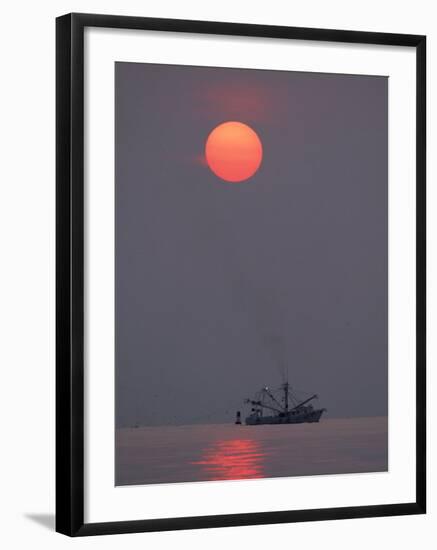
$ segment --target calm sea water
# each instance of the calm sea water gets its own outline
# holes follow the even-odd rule
[[[263,426],[251,426],[228,424],[127,428],[116,430],[116,485],[146,484],[281,477],[311,475],[386,471],[388,467],[388,438],[386,417],[345,419],[324,419],[318,424]]]

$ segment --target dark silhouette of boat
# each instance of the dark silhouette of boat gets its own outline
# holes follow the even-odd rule
[[[319,421],[326,409],[324,408],[315,408],[310,402],[318,398],[317,393],[303,400],[298,400],[287,380],[279,388],[272,390],[268,387],[263,388],[255,394],[254,398],[245,399],[245,403],[252,405],[250,414],[246,417],[245,422],[248,425],[283,424],[313,423]],[[239,411],[236,423],[241,423]]]

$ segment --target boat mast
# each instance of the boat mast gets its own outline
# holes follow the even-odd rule
[[[284,393],[285,409],[286,414],[288,411],[288,405],[289,391],[289,387],[288,378],[287,380],[284,384]]]
[[[284,391],[285,411],[286,415],[287,414],[289,410],[289,389],[288,370],[288,363],[286,366],[285,376]]]
[[[289,401],[289,392],[288,371],[288,366],[287,364],[284,374],[284,382],[283,386],[284,394],[284,411],[286,415],[288,413]]]

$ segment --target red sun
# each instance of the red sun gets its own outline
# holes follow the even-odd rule
[[[259,168],[262,160],[263,151],[261,142],[256,132],[246,124],[234,121],[230,121],[221,124],[212,130],[207,139],[205,147],[205,155],[207,163],[212,172],[223,180],[234,183],[246,180],[255,174]]]

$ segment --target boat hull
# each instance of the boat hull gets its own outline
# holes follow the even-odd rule
[[[325,411],[325,409],[319,409],[317,410],[307,411],[300,413],[290,413],[287,415],[262,416],[254,414],[247,417],[245,420],[246,425],[255,425],[278,424],[289,424],[312,423],[319,422],[321,417]]]

